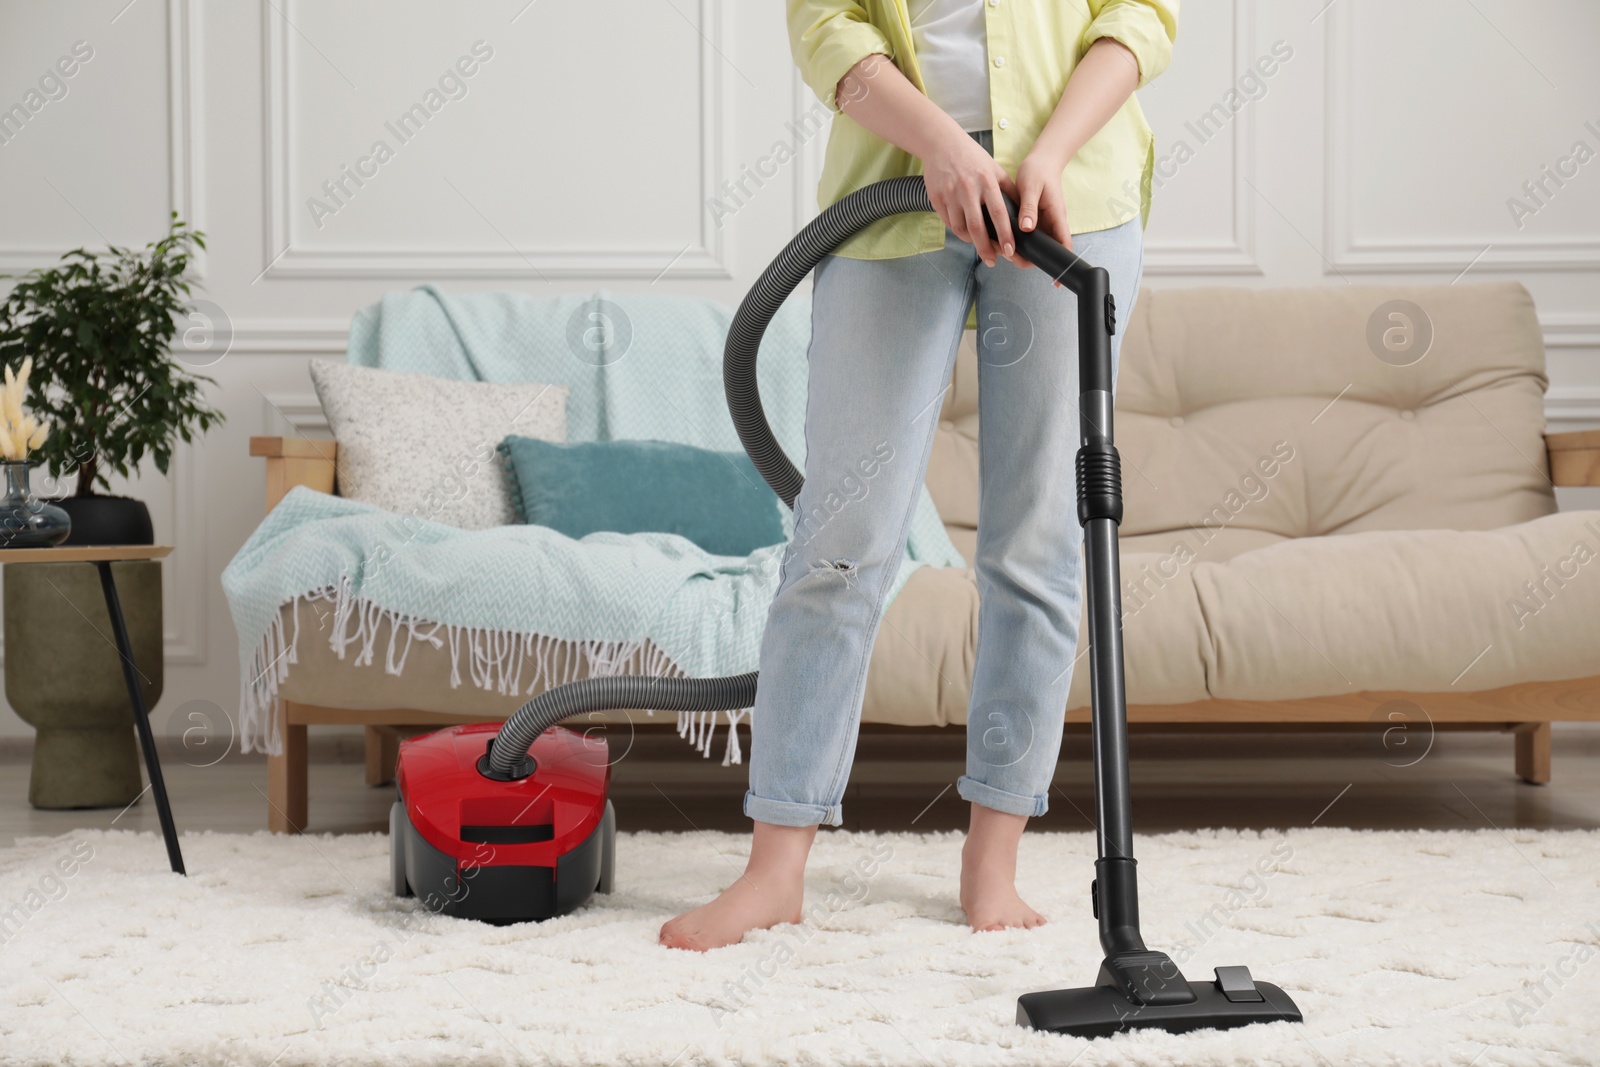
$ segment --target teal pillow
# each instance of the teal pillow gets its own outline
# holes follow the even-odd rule
[[[510,435],[498,446],[512,474],[512,499],[523,522],[549,527],[576,539],[594,532],[664,532],[682,535],[709,553],[740,557],[785,539],[777,498],[744,452],[719,452],[671,442],[638,440],[561,443]]]

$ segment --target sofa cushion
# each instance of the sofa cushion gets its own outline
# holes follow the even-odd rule
[[[1410,530],[1288,541],[1217,564],[1197,564],[1192,577],[1209,633],[1206,669],[1213,697],[1266,700],[1389,690],[1416,692],[1478,691],[1529,681],[1554,681],[1600,674],[1594,620],[1600,611],[1600,511],[1562,513],[1495,531]]]
[[[1330,286],[1289,290],[1219,289],[1162,290],[1142,293],[1130,324],[1119,373],[1117,431],[1127,499],[1124,534],[1237,526],[1287,537],[1430,528],[1490,531],[1554,512],[1543,447],[1545,378],[1541,334],[1530,295],[1519,283],[1486,285],[1395,287]],[[1421,310],[1414,337],[1432,339],[1421,358],[1390,356],[1374,334],[1401,322],[1388,317],[1402,301]],[[1262,462],[1276,456],[1283,461],[1271,479],[1262,474]]]
[[[1516,283],[1482,285],[1395,287],[1330,286],[1289,290],[1201,289],[1142,291],[1127,327],[1119,370],[1116,435],[1123,462],[1125,509],[1122,537],[1190,532],[1190,540],[1210,558],[1228,558],[1273,540],[1369,530],[1438,528],[1485,530],[1514,525],[1555,511],[1542,438],[1545,379],[1541,333],[1528,292]],[[970,331],[962,343],[930,459],[927,487],[949,528],[976,529],[978,508],[977,362]],[[1387,305],[1406,300],[1426,314],[1427,353],[1408,366],[1369,337],[1369,330],[1394,326]],[[971,560],[971,540],[951,535]]]
[[[511,435],[499,447],[510,463],[515,508],[521,521],[547,526],[576,539],[602,530],[616,533],[661,532],[681,535],[709,553],[743,558],[754,550],[785,541],[782,505],[745,452],[719,452],[673,442],[632,440],[558,443]]]
[[[1268,701],[1380,691],[1427,693],[1478,691],[1533,681],[1555,681],[1600,675],[1593,620],[1600,612],[1600,511],[1561,513],[1494,531],[1410,530],[1298,539],[1264,538],[1264,546],[1220,555],[1181,536],[1151,534],[1122,539],[1121,562],[1127,697],[1130,704],[1174,704],[1221,698]],[[976,650],[977,593],[969,571],[950,571],[940,585],[941,604],[926,603],[901,624],[904,634],[880,635],[868,679],[869,721],[960,723]],[[1086,613],[1067,707],[1082,708],[1089,702]],[[930,582],[901,592],[909,609],[936,587]],[[910,695],[928,710],[897,709],[888,720],[876,718]],[[933,658],[942,675],[915,660],[919,652]],[[951,708],[941,684],[963,698]],[[948,664],[967,663],[966,674],[953,673]]]
[[[1210,699],[1285,700],[1377,690],[1425,693],[1484,690],[1525,682],[1588,677],[1600,673],[1590,622],[1600,610],[1600,512],[1557,514],[1500,531],[1379,531],[1348,536],[1285,541],[1220,562],[1197,560],[1180,550],[1124,552],[1124,640],[1129,704],[1181,704]],[[964,724],[978,634],[978,591],[971,568],[920,568],[888,607],[871,654],[863,716],[867,723],[924,726]],[[373,643],[381,650],[395,640],[407,648],[403,676],[386,673],[384,653],[364,666],[339,657],[329,646],[332,618],[325,604],[282,608],[284,632],[301,631],[296,658],[279,687],[282,697],[299,703],[355,709],[411,708],[498,719],[509,715],[528,695],[481,688],[464,677],[452,688],[452,654],[377,619]],[[1067,709],[1089,705],[1085,618]],[[576,654],[571,644],[554,643],[541,654],[558,674]],[[649,647],[619,669],[626,673],[657,658]],[[638,721],[671,721],[637,712]],[[537,664],[523,664],[530,678]]]
[[[516,521],[508,480],[496,448],[510,432],[552,441],[565,441],[567,385],[531,383],[505,385],[447,379],[317,359],[310,364],[310,375],[339,448],[336,474],[339,494],[398,514],[470,529],[483,529]]]

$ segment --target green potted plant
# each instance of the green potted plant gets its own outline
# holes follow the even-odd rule
[[[127,477],[148,455],[165,475],[178,440],[187,442],[222,421],[223,416],[206,402],[202,388],[212,380],[181,365],[171,354],[180,323],[193,309],[187,272],[196,248],[205,248],[203,232],[190,228],[173,213],[168,234],[139,251],[112,246],[103,253],[74,249],[53,266],[21,275],[0,306],[0,364],[31,358],[33,372],[28,385],[29,408],[53,430],[36,449],[33,460],[45,463],[53,480],[73,479],[73,493],[54,501],[71,516],[72,530],[66,544],[150,544],[154,538],[148,510],[143,501],[109,494],[111,473]]]
[[[223,419],[203,398],[205,379],[175,357],[174,352],[196,353],[189,337],[179,338],[179,324],[200,310],[190,299],[189,264],[205,240],[173,214],[167,235],[142,249],[72,250],[53,266],[22,275],[0,304],[0,365],[25,367],[26,412],[14,381],[0,403],[12,434],[17,467],[41,461],[58,485],[70,478],[73,494],[53,501],[71,516],[70,545],[153,544],[149,510],[142,501],[109,494],[111,473],[127,477],[147,457],[165,475],[178,441],[189,441]],[[110,624],[95,569],[79,563],[39,561],[7,565],[4,584],[5,694],[13,710],[36,729],[28,800],[40,808],[123,807],[138,799],[141,779],[121,661],[106,636]],[[161,562],[133,559],[112,564],[147,706],[154,707],[163,689]],[[27,527],[33,513],[25,505],[14,526]],[[27,496],[25,478],[11,495]]]

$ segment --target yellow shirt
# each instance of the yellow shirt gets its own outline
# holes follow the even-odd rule
[[[1167,68],[1176,34],[1179,0],[984,0],[995,160],[1013,177],[1056,107],[1073,68],[1094,40],[1109,36],[1127,47],[1138,61],[1140,88]],[[834,114],[818,191],[818,207],[825,207],[853,191],[881,179],[922,173],[921,161],[863,127],[839,111],[834,92],[840,79],[860,60],[871,54],[886,54],[919,90],[925,90],[912,45],[911,24],[905,0],[786,0],[792,54],[805,81]],[[1062,186],[1069,223],[1074,234],[1111,228],[1135,218],[1148,219],[1155,140],[1136,99],[1132,97],[1077,153],[1063,171]],[[893,216],[864,229],[834,251],[856,259],[890,259],[943,248],[945,229],[937,215],[929,212]]]

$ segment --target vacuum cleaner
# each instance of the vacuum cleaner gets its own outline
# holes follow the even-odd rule
[[[391,812],[394,892],[416,895],[435,912],[499,923],[538,920],[563,914],[613,886],[615,816],[607,795],[610,767],[604,740],[559,725],[573,716],[610,709],[713,711],[752,707],[759,677],[752,672],[723,678],[593,677],[546,690],[528,701],[506,723],[460,726],[406,741],[400,747],[397,780],[400,797]],[[1120,460],[1112,439],[1113,380],[1110,339],[1117,325],[1107,271],[1087,263],[1041,231],[1022,232],[1007,201],[1019,252],[1078,298],[1081,446],[1076,456],[1077,519],[1084,528],[1091,670],[1091,731],[1098,856],[1089,895],[1105,957],[1092,986],[1027,992],[1018,999],[1016,1021],[1024,1027],[1092,1038],[1146,1027],[1176,1032],[1303,1018],[1291,998],[1279,986],[1255,981],[1245,966],[1217,967],[1212,981],[1188,981],[1168,954],[1147,947],[1141,935],[1131,821],[1117,533],[1122,514]],[[778,308],[827,253],[870,223],[895,214],[932,211],[922,176],[888,179],[860,189],[825,209],[793,239],[760,276],[732,319],[723,356],[726,398],[738,434],[759,473],[792,510],[804,478],[783,452],[765,417],[755,378],[759,342]]]

